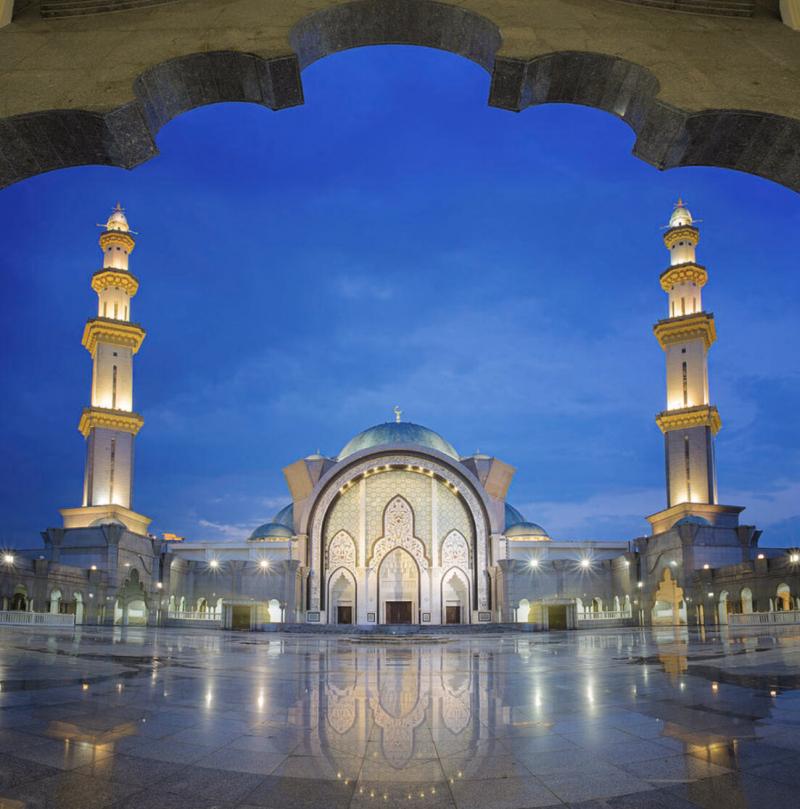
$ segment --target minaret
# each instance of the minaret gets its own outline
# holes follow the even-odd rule
[[[689,212],[680,198],[670,218],[663,241],[670,254],[670,265],[660,276],[662,289],[668,294],[668,317],[654,325],[654,333],[666,355],[667,407],[655,419],[665,437],[667,508],[682,504],[717,504],[717,488],[714,453],[714,437],[722,425],[716,406],[709,403],[708,352],[716,337],[713,315],[703,310],[701,292],[708,279],[706,268],[697,263],[695,253],[699,238],[699,232]]]
[[[78,509],[62,509],[66,527],[80,527],[114,520],[133,530],[144,534],[150,520],[132,511],[134,447],[134,438],[143,424],[143,418],[133,411],[133,357],[145,338],[144,328],[131,322],[131,300],[138,290],[138,280],[128,269],[129,257],[136,244],[125,215],[118,202],[98,240],[103,253],[103,267],[92,275],[91,286],[98,296],[97,316],[88,320],[83,333],[82,343],[92,357],[93,364],[90,406],[84,409],[78,427],[87,441],[86,467],[84,481],[83,506]]]

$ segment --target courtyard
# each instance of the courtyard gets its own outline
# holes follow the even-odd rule
[[[235,633],[213,630],[83,627],[76,628],[0,628],[0,805],[3,809],[125,806],[130,809],[193,809],[402,806],[516,809],[551,806],[620,807],[742,807],[795,805],[800,761],[800,630],[791,627],[763,630],[612,629],[563,633],[474,633],[435,639],[353,640],[344,635]]]

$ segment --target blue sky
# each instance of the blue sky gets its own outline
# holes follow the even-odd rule
[[[327,58],[304,71],[305,106],[276,113],[249,105],[216,105],[183,115],[159,133],[160,156],[131,172],[103,167],[76,168],[33,178],[0,192],[1,398],[0,543],[36,545],[40,529],[59,524],[58,507],[80,505],[85,444],[75,425],[89,395],[90,358],[79,344],[83,326],[97,303],[88,281],[100,261],[96,228],[119,198],[140,237],[130,266],[142,283],[132,313],[149,331],[135,368],[135,407],[147,420],[137,440],[135,509],[154,517],[153,529],[204,539],[242,537],[289,500],[281,467],[315,450],[334,455],[356,432],[390,417],[399,403],[407,419],[436,429],[466,455],[480,449],[518,467],[509,500],[558,538],[629,538],[645,533],[644,515],[664,508],[663,444],[652,416],[664,406],[664,359],[650,327],[667,312],[658,277],[668,261],[660,233],[679,194],[703,224],[698,258],[711,272],[703,303],[716,314],[719,338],[711,357],[711,392],[725,423],[717,444],[720,502],[747,506],[743,518],[766,529],[762,545],[800,544],[800,379],[797,250],[800,196],[762,179],[720,169],[690,168],[662,173],[630,156],[634,134],[612,115],[580,107],[544,106],[516,114],[487,107],[488,77],[478,66],[450,54],[415,48],[364,48]]]

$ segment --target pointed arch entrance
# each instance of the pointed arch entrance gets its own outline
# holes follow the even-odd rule
[[[419,623],[420,591],[420,574],[418,565],[413,556],[402,547],[396,547],[385,555],[381,561],[379,569],[378,584],[379,622],[385,624],[404,624]]]

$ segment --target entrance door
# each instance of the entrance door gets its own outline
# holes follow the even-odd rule
[[[446,606],[445,624],[461,624],[461,608],[459,604],[454,606]]]
[[[567,624],[566,605],[550,605],[548,608],[548,622],[550,630],[563,630],[567,629]]]
[[[337,606],[337,624],[352,624],[352,606]]]
[[[235,630],[251,630],[251,607],[246,605],[232,605],[231,628]]]
[[[385,601],[386,624],[412,624],[412,602],[408,601]]]

